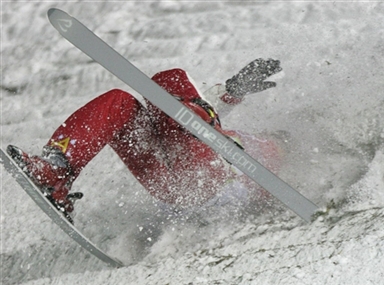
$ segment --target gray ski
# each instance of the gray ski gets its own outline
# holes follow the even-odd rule
[[[68,235],[82,247],[101,260],[114,267],[121,267],[125,265],[119,261],[109,256],[96,246],[77,230],[57,208],[52,205],[50,201],[46,198],[40,190],[17,165],[7,153],[0,149],[0,162],[4,167],[15,179],[18,183],[41,209]]]
[[[53,8],[48,11],[48,17],[51,23],[59,32],[62,36],[125,83],[127,84],[172,118],[182,125],[199,139],[208,145],[261,186],[268,191],[298,215],[306,221],[310,222],[318,207],[247,154],[232,141],[218,132],[194,113],[179,102],[121,55],[97,36],[80,22],[66,13],[58,9]]]

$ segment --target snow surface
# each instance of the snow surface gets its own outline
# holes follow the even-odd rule
[[[259,57],[280,59],[286,76],[277,80],[277,87],[247,98],[243,104],[235,109],[224,123],[225,127],[255,132],[267,132],[284,138],[286,155],[281,177],[324,209],[332,200],[338,209],[308,225],[277,202],[255,205],[255,209],[214,209],[188,217],[168,216],[159,210],[156,203],[134,179],[112,151],[106,147],[86,168],[74,185],[74,190],[85,192],[85,197],[76,206],[75,224],[89,238],[107,252],[123,261],[128,266],[118,269],[110,268],[78,246],[47,218],[1,166],[1,281],[5,284],[304,284],[384,284],[384,70],[384,5],[378,1],[302,1],[298,2],[214,1],[66,1],[15,1],[1,1],[1,148],[14,144],[37,155],[56,127],[75,110],[97,95],[115,87],[131,90],[63,39],[48,22],[46,12],[51,7],[57,7],[76,17],[149,75],[168,68],[179,67],[186,69],[202,90],[227,79],[251,60]]]

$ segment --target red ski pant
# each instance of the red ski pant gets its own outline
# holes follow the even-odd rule
[[[81,171],[94,156],[97,155],[106,144],[110,144],[118,152],[117,144],[114,144],[115,140],[119,137],[119,133],[124,130],[128,132],[132,130],[134,119],[139,113],[143,107],[134,97],[120,90],[112,90],[91,101],[71,115],[53,134],[48,144],[59,147],[68,159],[76,178]]]
[[[161,114],[156,117],[136,99],[130,93],[115,89],[101,95],[88,103],[70,116],[53,134],[48,144],[53,145],[61,149],[68,159],[75,177],[76,178],[87,164],[96,155],[107,145],[111,146],[132,173],[147,190],[154,196],[167,203],[186,204],[199,204],[214,196],[222,184],[232,175],[214,152],[210,148],[187,133],[176,129],[171,131],[167,134],[156,132],[153,121],[169,120],[165,114]],[[201,176],[194,178],[195,173]]]

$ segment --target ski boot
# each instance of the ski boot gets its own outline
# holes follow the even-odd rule
[[[7,152],[23,171],[42,192],[57,209],[61,211],[68,220],[73,224],[73,221],[69,214],[74,211],[74,205],[75,201],[80,199],[84,196],[80,192],[68,194],[71,188],[74,179],[73,178],[72,171],[68,161],[64,154],[57,148],[50,146],[44,146],[43,151],[41,156],[35,156],[29,155],[17,147],[10,145],[7,148]]]

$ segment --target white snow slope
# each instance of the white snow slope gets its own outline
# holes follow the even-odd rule
[[[308,225],[275,201],[266,205],[255,205],[255,209],[215,209],[189,217],[168,217],[157,208],[156,203],[135,180],[109,148],[104,149],[84,171],[74,185],[74,191],[82,191],[86,195],[76,206],[75,224],[84,234],[108,253],[122,260],[128,266],[118,269],[110,268],[77,245],[48,218],[1,167],[1,280],[3,284],[300,284],[384,284],[384,63],[384,5],[378,1],[295,1],[213,1],[18,1],[1,1],[1,148],[12,143],[31,153],[39,154],[53,131],[75,110],[99,94],[113,88],[130,89],[63,39],[47,20],[46,12],[51,7],[57,7],[76,17],[150,76],[167,68],[180,67],[186,69],[202,90],[227,79],[253,59],[272,57],[281,61],[285,76],[277,81],[277,87],[248,97],[224,122],[225,127],[284,136],[286,155],[281,177],[321,207],[334,201],[336,209]]]

